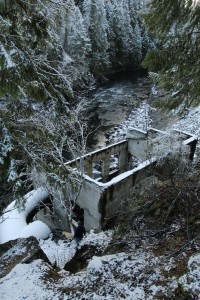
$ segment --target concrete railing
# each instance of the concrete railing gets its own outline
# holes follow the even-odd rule
[[[93,165],[99,163],[101,166],[101,181],[105,181],[109,180],[110,174],[110,165],[111,157],[115,155],[117,155],[118,159],[118,164],[117,168],[118,174],[120,174],[127,170],[128,166],[128,158],[127,154],[128,148],[128,144],[127,140],[124,140],[117,143],[89,153],[78,158],[68,162],[66,165],[68,165],[73,168],[78,168],[83,167],[84,173],[92,178],[93,176]]]

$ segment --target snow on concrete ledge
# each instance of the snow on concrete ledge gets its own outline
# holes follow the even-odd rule
[[[126,138],[129,139],[144,139],[144,141],[147,137],[147,132],[137,128],[131,127],[129,127],[127,131],[127,133]]]

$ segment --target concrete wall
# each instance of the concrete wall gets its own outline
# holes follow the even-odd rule
[[[147,132],[133,128],[129,128],[127,134],[126,138],[128,142],[128,150],[130,154],[138,159],[138,160],[143,161],[147,158],[147,151],[148,147],[147,138]]]
[[[78,198],[77,203],[80,207],[84,209],[84,223],[87,230],[89,230],[92,228],[101,228],[103,224],[111,218],[117,211],[120,206],[121,202],[131,189],[142,180],[148,176],[151,176],[151,170],[152,166],[155,162],[155,160],[149,161],[149,160],[142,163],[136,168],[130,171],[125,172],[112,179],[112,180],[106,183],[99,182],[91,179],[90,177],[86,176],[81,190]]]
[[[81,190],[76,203],[82,208],[84,209],[84,225],[87,231],[88,230],[92,228],[100,228],[101,224],[101,215],[98,209],[98,206],[100,199],[102,191],[101,186],[98,185],[98,182],[96,183],[88,178],[89,179],[85,179],[81,188]]]
[[[121,204],[121,201],[127,196],[131,189],[147,177],[152,175],[152,165],[157,161],[153,160],[151,161],[147,160],[139,165],[138,167],[130,171],[125,172],[122,174],[114,178],[110,181],[104,184],[100,183],[96,183],[101,189],[101,194],[99,199],[98,208],[99,213],[101,217],[100,222],[100,227],[104,226],[109,220],[111,218],[116,214]]]

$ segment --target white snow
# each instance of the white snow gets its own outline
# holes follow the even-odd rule
[[[40,246],[47,256],[50,261],[53,265],[56,264],[60,269],[64,268],[65,264],[75,255],[76,251],[76,243],[73,239],[72,241],[68,239],[64,240],[59,240],[58,243],[50,239],[42,240],[41,238],[40,242]],[[104,232],[102,231],[96,234],[92,228],[86,235],[83,239],[80,244],[80,248],[84,245],[93,245],[99,248],[100,249],[104,249],[108,245],[112,238],[113,232],[114,231],[110,230]]]
[[[95,255],[89,263],[87,268],[87,272],[93,274],[97,273],[102,272],[103,266],[103,258],[101,257],[97,257]],[[105,258],[104,256],[104,260],[105,262]]]
[[[22,238],[26,238],[32,236],[36,237],[38,239],[44,239],[48,237],[51,232],[50,228],[44,223],[41,221],[38,220],[31,223],[26,226],[24,226],[22,230],[19,232],[18,237]]]
[[[11,270],[11,272],[0,280],[0,291],[1,299],[8,300],[12,299],[16,300],[27,299],[33,300],[37,299],[46,300],[62,299],[67,300],[89,299],[106,300],[114,299],[145,300],[155,299],[157,293],[167,294],[168,292],[173,293],[178,286],[178,280],[174,277],[163,275],[162,269],[166,271],[174,267],[174,259],[168,259],[163,256],[155,257],[153,253],[147,249],[137,248],[134,247],[134,242],[128,253],[123,252],[109,255],[99,256],[95,256],[89,261],[86,269],[76,274],[71,274],[63,269],[65,263],[71,259],[75,253],[75,242],[67,240],[56,242],[49,240],[40,240],[40,245],[50,260],[53,265],[56,261],[57,266],[61,269],[58,273],[59,278],[56,281],[50,278],[55,271],[49,265],[39,260],[34,261],[29,264],[19,264]],[[200,254],[191,257],[188,263],[188,273],[180,278],[179,282],[186,290],[191,291],[200,292],[199,282],[200,270]],[[82,245],[86,244],[100,246],[104,249],[111,239],[114,232],[110,231],[95,233],[92,229],[83,240]],[[23,248],[18,253],[23,252]]]
[[[191,292],[199,298],[195,298],[198,299],[200,299],[200,253],[197,254],[193,256],[191,256],[188,262],[188,273],[179,278],[179,284],[181,284],[186,291]]]
[[[76,245],[75,241],[64,240],[66,241],[61,240],[57,243],[50,239],[44,240],[41,239],[40,242],[40,246],[47,256],[49,260],[54,266],[54,264],[56,265],[61,269],[63,269],[65,265],[74,255],[76,251]]]
[[[112,134],[109,138],[109,141],[112,142],[116,142],[124,138],[124,136],[126,136],[128,129],[128,128],[132,127],[137,129],[138,130],[147,131],[148,127],[150,127],[152,121],[149,116],[149,112],[151,109],[150,105],[145,101],[143,101],[137,109],[132,110],[131,114],[129,116],[120,126],[116,127],[115,131]]]
[[[115,183],[119,182],[135,173],[144,168],[150,165],[157,160],[155,159],[157,158],[153,157],[150,159],[146,160],[141,163],[135,168],[129,171],[123,173],[115,177],[111,180],[105,183],[100,182],[94,179],[93,179],[87,175],[84,174],[84,178],[91,182],[93,182],[97,185],[101,187],[103,189],[105,189],[112,185],[117,184]]]
[[[81,246],[86,245],[93,245],[98,246],[99,249],[105,248],[110,242],[112,238],[113,232],[113,230],[109,230],[105,232],[101,231],[100,233],[95,233],[93,229],[90,230],[90,231],[81,242],[80,244]]]
[[[39,299],[39,300],[44,299],[44,300],[49,299],[53,299],[57,300],[61,298],[60,297],[58,290],[55,294],[55,286],[53,291],[49,285],[48,287],[43,283],[42,279],[51,268],[43,263],[41,260],[37,260],[29,264],[19,264],[14,267],[9,274],[0,280],[0,296],[2,300],[12,300],[10,299],[17,300],[26,299],[30,300]]]
[[[5,254],[3,254],[2,259],[5,259],[3,260],[8,259],[8,260],[13,256],[13,252],[15,256],[19,256],[25,253],[26,253],[27,250],[26,247],[21,248],[20,249],[19,244],[18,245],[14,245],[12,248],[5,252]]]

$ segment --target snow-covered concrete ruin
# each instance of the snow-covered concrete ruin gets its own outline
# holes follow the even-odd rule
[[[132,188],[142,183],[144,179],[150,176],[156,176],[153,172],[152,167],[156,164],[157,158],[152,156],[153,152],[155,138],[159,134],[163,135],[164,139],[167,134],[151,127],[147,132],[134,128],[130,128],[127,134],[126,140],[124,140],[96,151],[89,153],[81,158],[75,160],[68,163],[71,168],[77,166],[77,161],[83,163],[84,169],[84,179],[81,190],[77,200],[77,205],[84,210],[84,224],[87,230],[94,228],[101,228],[116,214],[121,202],[128,194]],[[197,141],[197,137],[186,132],[174,130],[174,135],[178,136],[177,140],[181,145],[186,146],[188,160],[193,160]],[[133,158],[137,159],[138,162],[136,166]]]

